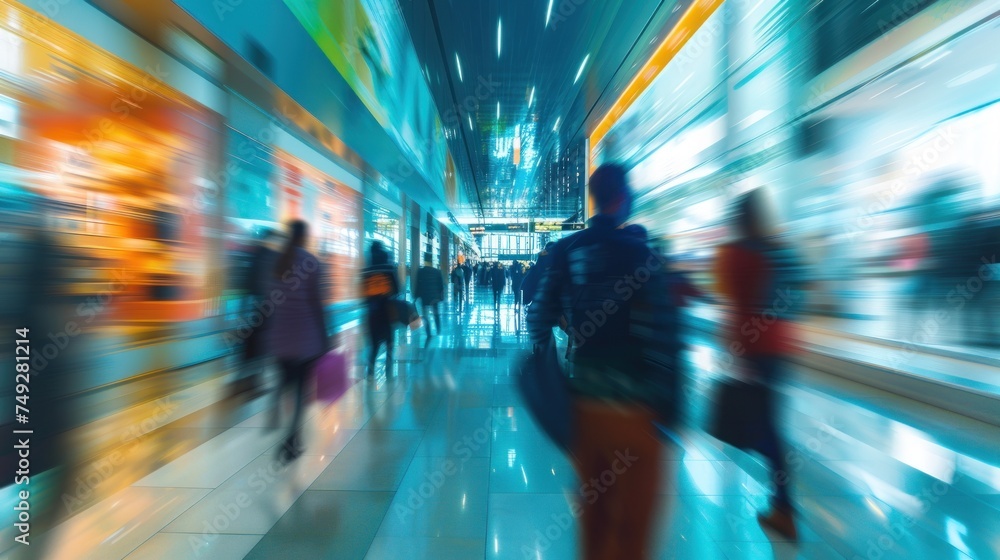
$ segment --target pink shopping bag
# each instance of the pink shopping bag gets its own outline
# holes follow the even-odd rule
[[[348,369],[348,360],[347,353],[341,349],[333,349],[317,361],[314,369],[316,380],[317,399],[324,402],[332,403],[339,399],[350,388],[351,383],[347,373]]]

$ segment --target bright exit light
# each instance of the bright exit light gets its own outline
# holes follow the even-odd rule
[[[499,58],[501,53],[502,39],[502,19],[498,19],[497,45],[497,49],[498,57]]]
[[[547,12],[546,17],[546,21],[545,26],[547,27],[549,24],[553,8],[554,0],[549,0]]]
[[[533,87],[530,94],[529,98],[528,107],[530,109],[533,103],[535,95],[535,87]]]
[[[456,52],[455,56],[457,67],[458,72],[460,79],[460,81],[464,82],[464,80],[459,56]]]
[[[561,117],[558,117],[556,121],[554,126],[553,131],[556,132],[558,131],[561,119]]]
[[[574,85],[579,80],[588,61],[589,61],[589,57],[590,55],[588,54],[583,61],[576,75],[574,82]]]

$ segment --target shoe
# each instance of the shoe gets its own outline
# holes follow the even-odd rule
[[[286,465],[294,461],[304,453],[304,449],[301,445],[301,443],[297,437],[291,437],[285,441],[281,448],[279,448],[277,455],[280,462]]]
[[[773,508],[769,515],[758,514],[757,518],[760,525],[771,529],[788,539],[792,541],[797,541],[797,530],[792,513],[775,508]]]

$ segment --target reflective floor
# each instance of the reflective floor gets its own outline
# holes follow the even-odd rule
[[[242,403],[236,416],[230,408],[211,407],[172,426],[206,440],[63,523],[47,538],[51,558],[138,559],[216,558],[444,559],[505,558],[578,558],[576,526],[569,506],[578,484],[567,461],[541,434],[528,416],[513,384],[512,363],[528,341],[509,294],[499,312],[493,309],[492,294],[479,293],[463,315],[447,308],[441,335],[428,341],[425,332],[401,333],[395,373],[380,369],[373,379],[361,379],[335,406],[312,405],[307,418],[306,454],[286,469],[275,458],[284,429],[274,427],[270,394]],[[754,515],[767,504],[767,473],[756,458],[722,446],[693,427],[682,431],[662,467],[668,482],[662,488],[657,557],[690,559],[839,558],[987,559],[1000,557],[1000,429],[819,372],[794,369],[783,386],[782,429],[791,444],[788,457],[794,499],[804,518],[799,544],[788,543],[760,529]],[[696,373],[688,393],[695,424],[706,415],[711,379]],[[712,346],[705,334],[692,333],[693,348]]]

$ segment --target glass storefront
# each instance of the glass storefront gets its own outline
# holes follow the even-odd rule
[[[107,54],[51,22],[30,16],[18,6],[0,3],[0,19],[4,27],[4,71],[0,83],[8,128],[8,162],[24,173],[20,184],[42,198],[45,207],[36,210],[45,215],[50,232],[64,255],[64,288],[76,296],[105,292],[108,285],[121,286],[106,317],[113,322],[181,321],[202,318],[212,295],[207,251],[214,235],[211,219],[219,186],[212,176],[219,162],[221,118],[168,86],[161,75],[145,72]]]

